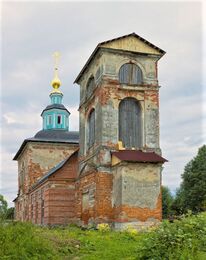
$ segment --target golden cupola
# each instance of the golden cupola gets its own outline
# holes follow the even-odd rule
[[[54,56],[55,61],[54,76],[54,77],[51,83],[52,87],[53,87],[53,91],[50,93],[61,93],[61,90],[60,92],[59,88],[61,84],[61,82],[58,76],[58,63],[60,55],[58,52],[55,52],[53,56]]]
[[[58,67],[57,62],[59,57],[59,53],[55,52],[53,55],[55,59],[54,73],[54,77],[51,83],[53,89],[49,96],[50,96],[51,102],[47,107],[43,110],[41,115],[43,119],[43,130],[39,133],[45,134],[45,136],[49,136],[51,134],[54,139],[54,135],[57,136],[61,139],[61,134],[59,134],[57,130],[61,130],[68,131],[69,127],[69,117],[70,113],[64,105],[62,104],[63,94],[59,89],[61,82],[58,76]],[[45,133],[46,130],[46,135]]]

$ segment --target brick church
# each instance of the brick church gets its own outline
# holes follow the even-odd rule
[[[18,193],[15,199],[15,216],[17,220],[24,221],[45,225],[55,225],[73,223],[86,226],[101,223],[108,223],[118,230],[129,224],[136,226],[147,226],[160,222],[162,217],[161,178],[163,163],[168,161],[162,157],[159,142],[159,104],[158,61],[166,52],[136,34],[132,33],[124,36],[99,43],[80,72],[75,81],[80,87],[79,122],[79,132],[69,131],[69,119],[70,113],[62,103],[63,95],[59,88],[61,83],[58,77],[58,69],[55,67],[55,75],[52,84],[53,89],[50,95],[51,103],[42,111],[43,128],[31,138],[25,139],[13,159],[18,161]]]

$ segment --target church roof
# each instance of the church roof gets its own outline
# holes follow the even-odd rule
[[[163,56],[166,52],[148,41],[140,36],[133,32],[134,33],[132,33],[119,37],[99,43],[89,58],[84,66],[75,80],[74,83],[78,83],[78,82],[82,75],[89,65],[90,63],[93,59],[95,55],[98,51],[99,49],[103,47],[104,48],[112,48],[113,50],[114,46],[115,45],[110,43],[114,43],[115,41],[119,41],[124,39],[126,38],[133,37],[140,41],[147,46],[151,48],[149,49],[154,49],[155,53],[160,54],[158,55]],[[140,53],[145,53],[141,51],[140,51]],[[138,52],[136,49],[135,52]],[[116,49],[118,49],[119,48],[114,48]]]
[[[50,130],[42,130],[38,132],[37,132],[35,136],[31,138],[25,139],[14,157],[13,160],[17,160],[18,157],[21,153],[25,146],[28,142],[38,142],[57,143],[65,143],[78,144],[79,142],[79,132],[75,131],[70,131],[58,129],[52,129]]]
[[[50,141],[65,141],[77,143],[79,142],[79,132],[75,131],[70,131],[58,129],[52,129],[48,130],[42,130],[36,133],[34,137],[36,139],[42,139]]]
[[[159,155],[153,152],[144,152],[136,150],[119,150],[121,151],[113,152],[112,151],[112,155],[116,156],[120,161],[138,162],[143,162],[158,163],[162,163],[167,162],[167,160]]]
[[[67,162],[74,156],[77,156],[78,154],[78,150],[77,150],[74,152],[68,157],[59,163],[54,167],[47,172],[49,173],[47,173],[43,176],[33,185],[32,189],[36,188],[38,185],[42,183],[52,175],[57,172],[57,170],[61,169],[65,164]],[[73,177],[71,178],[75,178],[75,176],[70,176],[70,178]]]
[[[42,116],[43,112],[48,110],[55,109],[59,109],[64,110],[68,112],[70,115],[70,113],[63,104],[59,104],[55,103],[55,104],[48,105],[42,112],[41,114]]]

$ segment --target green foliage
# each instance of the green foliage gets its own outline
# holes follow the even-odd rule
[[[181,220],[177,220],[173,223],[169,223],[168,221],[164,221],[160,227],[154,231],[144,235],[140,241],[137,252],[138,258],[136,259],[145,259],[162,260],[160,259],[169,260],[184,260],[192,259],[190,260],[206,259],[206,214],[204,213],[195,216],[185,217]]]
[[[7,218],[6,217],[7,209],[8,205],[6,200],[4,199],[3,195],[0,194],[0,220],[3,219]]]
[[[62,251],[63,247],[61,245],[58,249],[56,246],[56,242],[54,243],[53,247],[57,249],[62,258],[66,256],[70,259],[74,259],[71,257],[80,257],[76,259],[95,260],[100,260],[105,259],[109,260],[130,259],[135,259],[135,253],[137,242],[139,237],[132,234],[128,234],[127,232],[117,232],[111,231],[101,232],[98,230],[82,230],[79,228],[71,226],[67,228],[57,228],[50,230],[46,230],[46,236],[49,240],[54,241],[54,234],[55,236],[55,240],[63,244],[66,239],[67,241],[67,247],[69,250]]]
[[[6,259],[17,260],[22,259],[26,260],[35,259],[40,259],[44,260],[51,259],[55,259],[55,252],[53,249],[51,244],[45,239],[38,235],[38,229],[30,224],[26,223],[16,223],[14,222],[9,224],[2,222],[0,224],[0,259]]]
[[[15,219],[14,218],[14,207],[11,207],[7,209],[6,214],[6,219],[11,220]]]
[[[171,216],[173,215],[172,205],[174,200],[168,187],[162,186],[162,207],[163,215],[163,219],[167,219]]]
[[[98,230],[83,230],[75,226],[48,228],[50,227],[41,227],[26,223],[13,222],[0,224],[0,259],[21,260],[36,260],[40,259],[62,260],[72,259],[99,260],[105,259],[110,260],[131,260],[152,259],[157,260],[161,259],[165,260],[169,259],[174,260],[200,260],[206,259],[206,214],[203,213],[199,215],[186,217],[181,220],[170,223],[166,220],[158,227],[147,230],[148,231],[135,232],[131,229],[120,232],[109,231],[105,232],[101,232]]]
[[[0,219],[1,221],[6,219],[10,220],[14,219],[14,209],[13,207],[9,208],[8,209],[8,204],[6,200],[5,200],[3,195],[0,194]]]
[[[197,156],[186,165],[182,177],[182,182],[180,188],[177,193],[173,208],[178,214],[185,213],[189,210],[191,210],[196,213],[198,212],[205,211],[206,209],[206,145],[203,145],[198,151],[198,152]]]

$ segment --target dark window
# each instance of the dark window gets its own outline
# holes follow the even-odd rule
[[[88,97],[92,94],[94,89],[95,85],[94,77],[91,77],[88,81],[86,90],[87,92],[86,96],[87,94],[87,98]]]
[[[142,132],[141,127],[141,110],[139,102],[133,98],[124,98],[126,99],[122,100],[119,106],[119,140],[122,141],[124,147],[128,148],[132,148],[132,147],[136,148],[140,148],[142,144],[142,140],[141,133]]]
[[[88,145],[89,149],[94,143],[95,135],[95,110],[93,109],[90,113],[88,120],[88,129],[89,133],[88,138]]]
[[[57,118],[57,123],[60,124],[61,124],[61,118],[60,114]]]
[[[140,68],[135,64],[129,63],[128,63],[122,66],[119,71],[119,80],[121,84],[132,84],[130,85],[137,84],[141,84],[142,82],[142,72]]]

